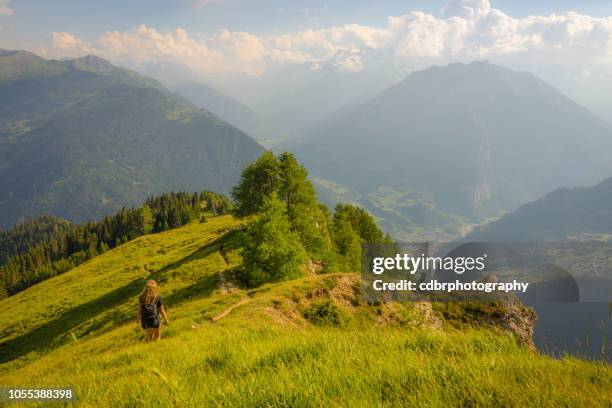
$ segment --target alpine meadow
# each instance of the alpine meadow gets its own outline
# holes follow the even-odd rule
[[[432,407],[612,407],[612,69],[612,3],[593,0],[505,1],[501,0],[353,1],[140,0],[72,1],[0,0],[0,407],[150,408],[265,407]]]
[[[177,228],[138,237],[109,250],[64,273],[37,284],[4,300],[2,312],[1,382],[19,387],[61,384],[78,390],[77,406],[212,406],[292,406],[333,405],[341,400],[348,405],[524,405],[557,406],[561,404],[602,406],[611,403],[612,373],[606,363],[586,362],[569,356],[556,361],[535,351],[530,338],[511,328],[511,320],[530,329],[530,310],[510,304],[457,304],[452,310],[442,304],[390,302],[370,305],[360,297],[359,276],[350,272],[363,242],[387,239],[362,209],[340,205],[332,216],[317,203],[305,172],[288,153],[277,157],[268,153],[244,170],[242,181],[234,190],[237,204],[235,212],[246,216],[214,215],[209,204],[202,203],[198,217]],[[132,323],[136,306],[133,300],[147,278],[159,281],[173,321],[160,343],[142,344],[140,329]],[[252,191],[254,179],[268,188]],[[515,393],[516,384],[521,384],[522,393]],[[154,402],[146,397],[155,392]]]

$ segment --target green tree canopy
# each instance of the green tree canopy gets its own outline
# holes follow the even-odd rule
[[[270,196],[273,192],[278,192],[280,184],[280,175],[279,162],[272,152],[268,151],[263,154],[254,162],[248,164],[243,171],[238,185],[232,191],[232,196],[236,204],[235,211],[236,215],[241,216],[247,216],[255,214],[260,210],[263,205],[265,198]]]
[[[391,242],[391,238],[387,235],[379,228],[374,219],[366,210],[358,206],[343,204],[336,205],[334,216],[334,223],[344,220],[348,221],[354,230],[359,236],[364,243],[380,243]]]
[[[361,253],[361,240],[359,236],[353,228],[348,217],[342,216],[337,218],[334,224],[334,229],[333,234],[335,247],[338,255],[338,263],[337,267],[342,271],[360,271]]]
[[[265,198],[275,194],[286,205],[286,213],[290,225],[290,229],[298,235],[303,246],[312,257],[321,260],[331,249],[331,240],[327,226],[328,222],[327,211],[317,201],[316,190],[308,178],[308,173],[304,166],[300,165],[293,154],[285,152],[276,157],[272,152],[266,152],[256,161],[248,165],[244,170],[239,183],[232,193],[234,199],[236,203],[236,214],[241,217],[256,214],[261,210]]]
[[[143,235],[148,234],[153,231],[154,222],[153,213],[148,205],[144,204],[140,209],[138,222],[140,223],[140,233]]]
[[[298,163],[293,153],[284,152],[277,156],[271,152],[267,152],[244,169],[239,183],[233,190],[236,216],[255,216],[249,222],[246,230],[243,249],[246,283],[250,286],[299,276],[302,264],[307,260],[314,261],[316,272],[340,270],[345,271],[359,271],[360,267],[363,243],[390,243],[391,239],[377,226],[373,218],[365,209],[352,205],[339,204],[332,218],[327,207],[317,201],[316,191],[304,166]]]
[[[343,270],[348,271],[359,271],[361,268],[362,248],[362,244],[393,244],[391,238],[382,231],[377,225],[373,217],[364,209],[353,205],[339,204],[336,207],[333,219],[333,226],[332,233],[335,249],[338,255],[338,267]],[[399,249],[392,245],[387,246],[390,251],[395,253]]]
[[[243,254],[245,274],[244,279],[247,285],[253,287],[268,282],[293,279],[300,276],[300,266],[305,261],[306,256],[298,235],[292,230],[287,215],[286,204],[274,193],[264,199],[259,214],[249,223],[243,235]]]

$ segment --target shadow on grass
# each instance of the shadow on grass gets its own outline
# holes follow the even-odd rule
[[[22,335],[0,344],[0,364],[23,356],[33,351],[53,349],[61,344],[61,337],[67,335],[75,328],[102,312],[137,295],[145,284],[145,279],[139,278],[98,298],[75,307],[63,313],[57,318]]]
[[[136,300],[147,279],[155,279],[160,282],[164,282],[164,274],[177,268],[184,264],[203,258],[219,250],[221,246],[230,249],[236,249],[238,245],[237,235],[238,231],[230,231],[186,257],[153,273],[147,278],[138,278],[125,285],[97,298],[68,310],[55,319],[50,321],[19,336],[0,344],[0,363],[5,363],[23,356],[34,351],[48,351],[57,348],[69,338],[70,332],[97,316],[114,308],[132,299]],[[219,280],[219,273],[206,276],[195,283],[179,290],[165,297],[165,303],[169,305],[175,305],[187,300],[209,296],[214,292]],[[131,313],[125,313],[118,310],[94,322],[83,334],[88,334],[100,328],[127,322],[132,318]]]
[[[149,279],[155,279],[158,283],[163,284],[165,281],[165,275],[182,266],[182,265],[202,259],[218,251],[222,248],[225,253],[228,249],[233,250],[237,250],[239,247],[239,230],[232,230],[228,232],[205,245],[190,255],[164,267],[150,275]]]
[[[218,251],[223,258],[226,264],[228,263],[226,256],[228,250],[239,250],[239,230],[231,230],[222,236],[211,242],[189,256],[174,263],[153,274],[152,278],[163,284],[164,280],[164,274],[178,268],[183,264],[195,261],[206,257]],[[177,305],[185,301],[189,301],[210,296],[219,286],[221,281],[220,276],[221,273],[226,274],[226,279],[234,275],[235,268],[228,267],[221,272],[207,275],[193,284],[178,290],[165,297],[163,302],[169,306]]]
[[[210,275],[202,279],[191,285],[174,292],[164,298],[164,303],[170,306],[177,305],[185,301],[192,300],[199,298],[211,296],[218,284],[219,280],[219,275],[217,272],[216,274]]]

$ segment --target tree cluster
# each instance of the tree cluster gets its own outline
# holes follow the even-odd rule
[[[370,214],[363,209],[352,205],[341,204],[336,207],[334,214],[330,214],[326,206],[318,202],[314,187],[308,178],[308,173],[292,154],[285,152],[277,156],[267,151],[256,161],[247,165],[243,172],[239,183],[232,192],[236,215],[251,218],[243,235],[243,248],[244,268],[241,280],[250,287],[264,283],[294,278],[306,272],[356,271],[360,269],[362,243],[391,242],[390,238],[381,231]]]
[[[4,265],[12,255],[26,252],[29,249],[41,243],[49,241],[57,236],[67,232],[71,226],[70,222],[61,218],[52,216],[42,216],[20,222],[8,230],[0,230],[0,265]]]
[[[227,213],[232,207],[232,203],[224,196],[206,191],[192,194],[183,192],[165,194],[147,199],[141,207],[122,209],[113,216],[106,217],[100,221],[78,225],[70,224],[52,225],[43,228],[44,223],[49,224],[46,218],[18,225],[11,230],[2,233],[0,259],[4,260],[0,265],[0,297],[11,295],[41,281],[62,273],[100,254],[140,236],[153,232],[159,232],[181,226],[200,216],[205,211],[214,215]]]

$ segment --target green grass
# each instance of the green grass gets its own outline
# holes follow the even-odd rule
[[[1,302],[0,319],[0,362],[26,356],[30,352],[51,349],[75,336],[78,338],[110,329],[135,317],[135,299],[142,288],[146,279],[156,279],[162,285],[169,304],[177,304],[195,294],[202,296],[210,295],[216,287],[219,272],[228,267],[217,249],[224,242],[227,251],[232,252],[232,234],[224,234],[241,225],[230,216],[210,218],[206,223],[194,222],[182,228],[162,233],[145,236],[107,252],[64,274],[41,283]],[[229,260],[238,261],[237,257],[229,256]]]
[[[371,308],[350,296],[357,276],[348,274],[311,276],[247,291],[241,289],[221,290],[219,272],[224,271],[224,280],[231,282],[232,270],[240,265],[234,231],[241,224],[227,215],[167,232],[143,237],[107,253],[63,275],[41,283],[0,303],[0,386],[56,387],[73,386],[77,394],[77,405],[82,407],[311,406],[611,406],[612,371],[609,365],[568,358],[557,360],[538,354],[518,344],[514,337],[498,330],[466,328],[458,330],[444,324],[443,329],[433,329],[424,324],[403,324],[413,316],[410,304],[392,313],[380,305]],[[137,293],[148,276],[160,281],[172,324],[164,330],[161,343],[143,344],[141,331],[133,321]],[[228,316],[213,324],[210,319],[246,297],[249,301],[233,309]],[[217,249],[223,243],[229,266]]]

